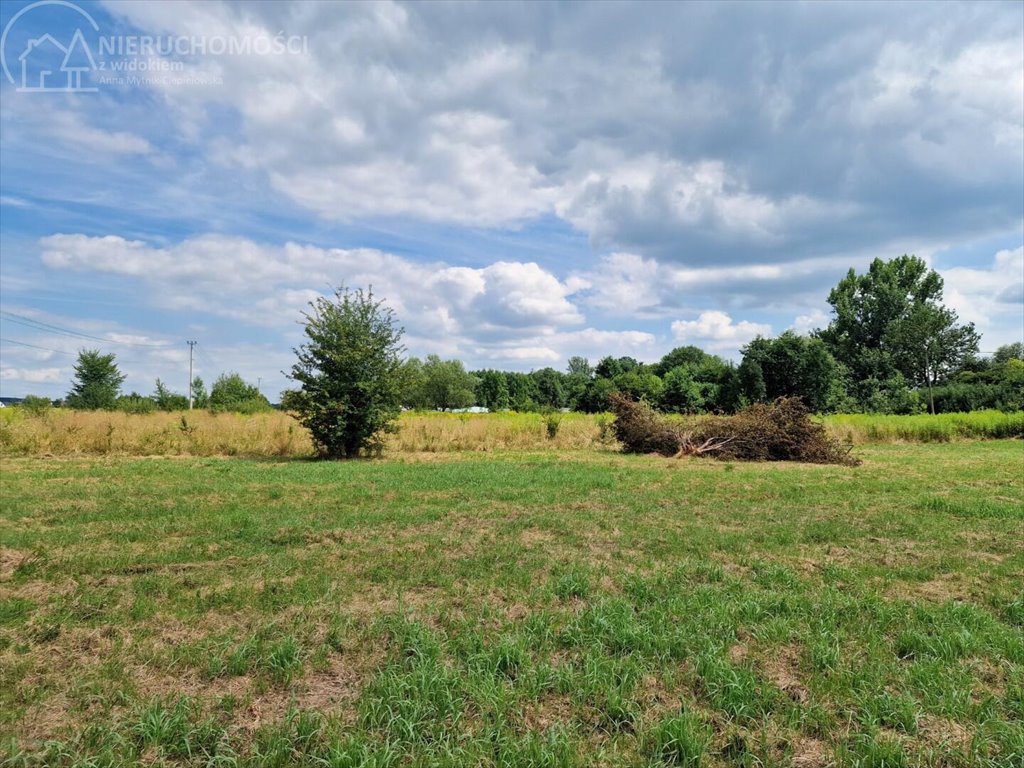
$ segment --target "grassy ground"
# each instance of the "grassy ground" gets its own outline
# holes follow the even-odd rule
[[[248,415],[199,411],[140,415],[111,412],[78,412],[56,408],[36,417],[17,408],[0,410],[0,456],[57,456],[80,455],[143,456],[162,455],[229,456],[268,458],[303,458],[314,452],[307,431],[290,415],[278,412]],[[560,414],[549,416],[533,413],[459,414],[433,413],[404,413],[398,423],[399,431],[387,438],[385,453],[392,455],[405,453],[521,450],[571,450],[608,447],[613,442],[610,415]],[[825,425],[838,440],[855,445],[896,442],[944,442],[967,439],[1024,437],[1024,413],[984,412],[930,416],[841,415],[824,417]]]
[[[1024,766],[1024,452],[1019,441],[863,447],[861,467],[738,464],[619,455],[608,450],[405,455],[401,460],[337,463],[227,459],[5,459],[0,477],[0,728],[10,764],[79,765],[560,766]]]

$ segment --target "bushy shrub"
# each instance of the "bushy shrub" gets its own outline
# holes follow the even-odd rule
[[[28,395],[19,403],[19,407],[28,414],[34,416],[40,416],[49,411],[52,405],[48,398],[32,395]]]
[[[132,414],[145,414],[157,412],[157,406],[154,400],[148,397],[143,396],[133,392],[132,394],[119,396],[114,403],[114,410]]]

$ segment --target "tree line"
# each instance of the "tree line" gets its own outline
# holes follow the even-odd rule
[[[988,409],[1024,410],[1024,343],[1005,345],[986,358],[979,354],[979,333],[942,303],[943,281],[922,259],[906,255],[887,261],[876,259],[862,275],[851,269],[827,296],[833,313],[829,325],[804,336],[789,330],[774,338],[758,337],[742,348],[738,365],[693,346],[676,347],[654,364],[627,357],[606,356],[592,365],[585,357],[571,357],[564,372],[549,367],[527,373],[487,369],[469,371],[459,359],[405,357],[396,318],[368,292],[340,290],[333,301],[324,298],[305,316],[307,343],[295,351],[299,358],[290,375],[300,388],[284,392],[281,406],[300,413],[326,402],[316,418],[327,425],[345,421],[338,414],[372,411],[378,401],[396,409],[459,410],[476,406],[488,410],[605,412],[615,392],[673,414],[732,413],[754,403],[774,401],[778,397],[799,397],[814,412],[938,413]],[[170,391],[158,378],[153,395],[119,394],[123,378],[112,355],[88,349],[79,354],[73,387],[63,402],[67,407],[142,412],[188,408],[188,397]],[[198,376],[191,385],[195,407],[252,413],[272,407],[265,397],[236,373],[220,375],[208,393]],[[359,383],[355,391],[345,389],[356,371]]]
[[[942,304],[943,279],[916,256],[904,256],[888,261],[876,259],[864,275],[851,270],[828,295],[834,315],[828,327],[803,336],[789,330],[774,338],[759,337],[743,347],[738,366],[695,346],[677,347],[655,363],[643,363],[631,357],[604,357],[592,366],[586,358],[572,357],[564,373],[548,367],[528,374],[493,370],[467,371],[461,362],[430,356],[424,362],[412,357],[403,364],[401,404],[407,408],[450,410],[478,406],[493,410],[532,411],[550,409],[607,412],[611,393],[619,392],[670,413],[732,413],[752,403],[772,401],[780,397],[800,397],[813,412],[871,412],[897,414],[965,411],[989,408],[1024,410],[1024,343],[1005,345],[989,357],[979,356],[979,335],[971,323],[960,324],[956,313]]]
[[[30,410],[38,411],[54,405],[80,410],[109,410],[140,414],[161,411],[176,411],[189,409],[189,396],[171,391],[161,379],[156,379],[154,392],[147,396],[134,391],[128,394],[121,394],[121,387],[126,377],[119,369],[114,353],[103,354],[99,349],[80,350],[75,366],[72,387],[63,400],[54,401],[31,395],[23,399],[21,405]],[[247,383],[238,373],[222,373],[207,392],[203,378],[196,376],[191,383],[192,407],[218,412],[225,411],[251,413],[271,410],[273,406],[257,387]]]

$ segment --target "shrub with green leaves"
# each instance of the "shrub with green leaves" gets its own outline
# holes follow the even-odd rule
[[[288,402],[302,424],[308,428],[317,451],[324,458],[351,458],[380,447],[382,433],[394,431],[403,388],[401,337],[404,331],[397,323],[393,312],[374,297],[372,291],[342,289],[336,291],[333,299],[320,298],[310,304],[312,312],[304,313],[307,342],[294,351],[298,358],[289,377],[300,385],[300,389],[289,395]]]

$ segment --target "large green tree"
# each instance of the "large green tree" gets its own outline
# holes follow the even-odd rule
[[[888,336],[893,357],[901,372],[913,384],[921,388],[927,388],[931,413],[935,413],[933,390],[938,383],[956,371],[977,353],[980,339],[972,324],[958,325],[956,313],[942,306],[928,303],[914,305],[907,314],[893,323]]]
[[[757,338],[743,348],[743,374],[748,386],[743,393],[749,401],[773,400],[779,397],[800,397],[811,411],[822,412],[833,410],[843,403],[843,370],[820,339],[802,336],[788,330],[777,338]]]
[[[449,410],[471,407],[475,402],[475,391],[477,382],[474,376],[465,370],[463,363],[459,360],[444,360],[436,355],[429,355],[422,367],[423,383],[423,394],[426,407],[439,410]]]
[[[834,316],[829,326],[819,334],[836,359],[847,367],[855,386],[865,390],[885,390],[888,382],[904,381],[920,387],[936,382],[936,377],[948,372],[977,352],[978,336],[971,323],[960,326],[956,314],[942,305],[943,279],[917,256],[904,255],[888,261],[875,259],[863,275],[852,269],[829,294],[828,300],[833,309]]]
[[[477,382],[476,391],[476,400],[477,404],[487,408],[491,411],[501,411],[508,410],[510,406],[510,398],[508,384],[505,373],[501,371],[488,369],[474,373]]]
[[[120,371],[115,362],[115,354],[103,354],[97,349],[80,351],[74,369],[75,374],[71,390],[66,398],[66,403],[69,407],[79,409],[114,409],[120,388],[126,377]]]
[[[304,313],[306,342],[295,350],[297,360],[288,376],[301,387],[287,399],[300,421],[309,429],[318,453],[324,458],[352,458],[380,447],[383,433],[393,430],[399,412],[402,387],[402,330],[391,310],[373,296],[372,291],[350,290],[342,287],[330,298],[322,297],[311,303],[309,312]]]

